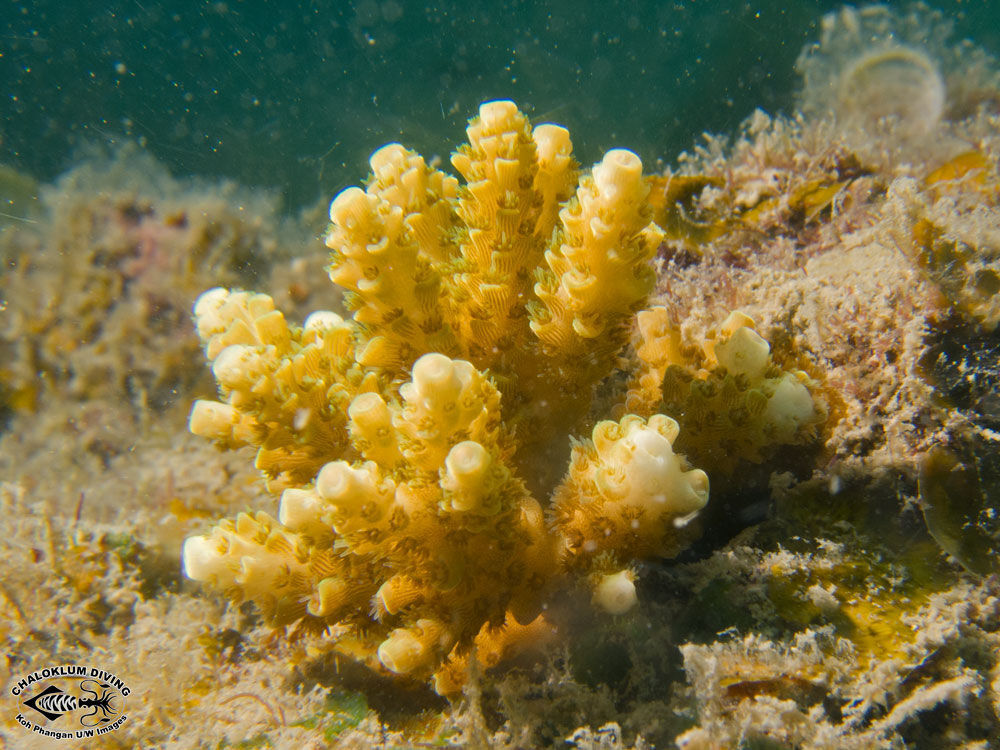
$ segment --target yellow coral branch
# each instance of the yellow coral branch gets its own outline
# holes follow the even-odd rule
[[[649,189],[642,176],[642,163],[634,153],[620,149],[609,152],[593,171],[593,176],[582,181],[574,201],[561,211],[562,243],[551,247],[544,255],[549,271],[541,273],[534,291],[543,304],[532,309],[531,327],[550,354],[564,358],[577,357],[585,352],[602,360],[596,369],[607,371],[605,359],[623,345],[625,321],[646,298],[654,285],[654,273],[649,262],[664,234],[649,221],[651,212],[646,201]]]
[[[571,567],[588,569],[596,564],[600,567],[614,569],[631,559],[675,555],[688,541],[684,519],[702,508],[708,500],[709,479],[703,471],[689,468],[685,460],[673,452],[673,444],[680,431],[677,422],[663,415],[655,415],[646,420],[635,415],[627,415],[618,422],[602,421],[593,430],[592,439],[579,442],[574,446],[567,477],[554,494],[553,507],[563,563]]]
[[[248,443],[258,447],[257,467],[276,482],[273,489],[310,480],[324,462],[343,456],[349,445],[345,410],[355,394],[376,388],[373,376],[364,372],[354,360],[354,329],[333,312],[312,313],[302,328],[289,327],[269,296],[215,289],[203,294],[195,306],[195,320],[224,402],[197,401],[188,424],[193,432],[233,446]]]

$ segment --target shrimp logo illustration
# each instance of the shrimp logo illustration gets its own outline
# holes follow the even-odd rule
[[[111,717],[118,712],[111,705],[111,701],[115,697],[113,688],[107,683],[101,683],[88,679],[80,682],[80,688],[94,697],[90,698],[75,696],[65,692],[53,684],[30,699],[26,700],[24,704],[51,720],[57,719],[63,714],[82,708],[93,708],[92,712],[86,714],[79,719],[80,724],[86,727],[95,726],[112,721]],[[103,717],[90,721],[99,711],[103,713]],[[97,690],[89,687],[88,683],[97,687]]]
[[[124,712],[124,700],[130,693],[129,687],[112,673],[95,667],[76,665],[66,665],[38,670],[15,682],[11,691],[25,710],[16,717],[18,722],[33,733],[56,739],[78,739],[99,736],[115,730],[128,720]]]

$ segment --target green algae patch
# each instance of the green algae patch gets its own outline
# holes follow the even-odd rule
[[[939,542],[926,531],[917,512],[901,511],[898,497],[911,491],[911,485],[878,482],[838,487],[836,493],[817,483],[803,485],[779,500],[777,513],[780,520],[772,529],[762,563],[766,595],[777,616],[794,630],[832,626],[835,634],[849,641],[856,648],[859,664],[864,665],[895,657],[904,661],[917,636],[911,621],[935,594],[952,588],[961,578],[961,571],[942,554]]]
[[[365,697],[360,693],[352,691],[332,691],[327,695],[325,705],[321,711],[300,721],[293,722],[291,726],[321,731],[328,742],[333,742],[344,732],[354,728],[368,715],[369,707]]]
[[[766,588],[768,598],[781,618],[796,628],[831,625],[837,635],[850,641],[855,647],[861,664],[892,658],[905,660],[907,651],[917,635],[907,618],[917,615],[932,594],[946,589],[957,581],[956,571],[945,562],[933,542],[927,539],[916,540],[897,553],[875,544],[862,545],[858,539],[843,542],[826,542],[813,553],[792,556],[781,553],[768,554],[770,570]]]
[[[274,746],[269,735],[265,733],[259,733],[253,737],[233,743],[223,740],[216,746],[217,750],[228,750],[231,748],[234,750],[255,750],[259,748],[270,748]]]

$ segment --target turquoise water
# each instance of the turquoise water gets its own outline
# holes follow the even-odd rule
[[[279,188],[292,206],[307,203],[360,179],[369,153],[386,141],[399,139],[424,153],[446,155],[481,100],[511,97],[535,120],[552,119],[570,128],[581,162],[595,161],[610,146],[636,149],[644,159],[672,158],[704,131],[729,132],[757,106],[773,111],[790,109],[797,84],[793,63],[805,43],[817,37],[820,16],[840,5],[833,2],[608,2],[601,0],[550,3],[512,2],[413,3],[402,0],[363,0],[359,2],[156,2],[72,3],[38,0],[5,5],[0,22],[0,84],[4,105],[0,161],[47,181],[64,170],[82,145],[137,139],[178,174],[226,175],[248,184]],[[1000,14],[996,2],[940,2],[937,7],[955,18],[957,37],[968,36],[995,53],[1000,47]]]

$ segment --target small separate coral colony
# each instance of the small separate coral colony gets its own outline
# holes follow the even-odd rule
[[[192,738],[250,746],[434,742],[442,745],[724,748],[986,747],[1000,732],[1000,522],[995,503],[1000,474],[1000,76],[992,59],[967,42],[953,43],[943,16],[919,5],[898,13],[884,6],[848,7],[823,19],[821,40],[802,51],[800,112],[786,119],[755,113],[733,141],[711,138],[662,174],[648,174],[636,153],[616,148],[589,170],[575,162],[566,128],[535,125],[510,100],[483,103],[451,161],[460,180],[396,143],[374,152],[367,184],[339,192],[330,205],[328,276],[343,292],[344,311],[281,312],[322,298],[313,260],[273,263],[269,295],[240,290],[274,234],[223,204],[159,215],[134,201],[72,211],[88,240],[66,296],[32,319],[32,289],[52,287],[68,228],[11,230],[2,244],[20,275],[5,291],[17,335],[1,334],[0,392],[11,421],[4,443],[55,444],[54,435],[84,431],[83,404],[103,404],[84,453],[102,457],[97,469],[64,447],[74,481],[59,489],[31,476],[32,459],[1,488],[6,517],[27,519],[7,535],[36,550],[34,568],[9,555],[0,630],[10,642],[8,677],[39,659],[86,659],[98,650],[126,676],[122,652],[148,663],[184,659],[174,686],[136,680],[128,737],[190,747]],[[231,451],[205,452],[204,442],[175,433],[174,409],[201,386],[177,364],[194,349],[177,322],[178,290],[158,291],[159,278],[169,287],[219,284],[193,303],[196,328],[218,386],[218,400],[196,400],[188,429]],[[83,496],[104,493],[147,520],[87,525]],[[157,558],[176,554],[183,534],[183,572],[241,605],[224,611],[201,587],[179,589]],[[116,400],[137,416],[112,449],[104,425]],[[28,591],[49,591],[65,617],[34,609]],[[174,343],[154,346],[136,319],[157,323]],[[138,476],[131,494],[99,476]],[[209,519],[248,505],[262,507],[209,527]],[[80,328],[81,311],[117,323]],[[253,455],[267,491],[257,489],[245,460]],[[220,708],[243,701],[243,727]],[[56,585],[36,573],[47,555]]]

